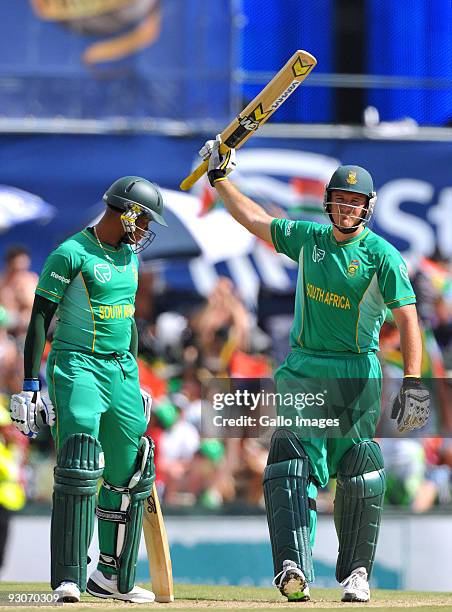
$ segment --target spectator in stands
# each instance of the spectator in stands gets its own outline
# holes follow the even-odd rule
[[[191,326],[198,339],[203,359],[203,364],[210,372],[217,373],[226,370],[234,351],[238,349],[246,351],[250,347],[251,324],[250,315],[243,304],[235,294],[232,282],[229,278],[221,277],[209,297],[205,306],[192,318]]]
[[[189,469],[194,456],[200,446],[200,436],[197,428],[186,420],[181,410],[174,405],[169,399],[164,399],[154,408],[154,415],[157,420],[157,424],[163,431],[159,437],[159,447],[156,467],[158,471],[160,483],[164,483],[164,499],[168,504],[177,503],[180,489]]]
[[[18,245],[9,248],[6,252],[4,269],[0,276],[0,301],[10,313],[13,318],[14,324],[14,335],[21,340],[24,338],[30,318],[38,277],[34,272],[30,270],[31,260],[29,252],[24,246]]]
[[[0,395],[0,569],[3,567],[10,526],[11,513],[19,510],[25,505],[25,494],[22,476],[22,469],[25,461],[28,439],[20,434],[12,424],[8,410],[9,399],[4,395]]]
[[[12,324],[11,316],[4,306],[0,305],[0,393],[12,394],[17,392],[21,387],[23,375],[23,367],[21,354],[14,340],[9,334],[9,330]]]

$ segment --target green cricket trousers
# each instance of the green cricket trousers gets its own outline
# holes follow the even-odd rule
[[[380,414],[381,390],[381,368],[376,354],[372,352],[359,354],[349,353],[320,353],[303,349],[293,349],[284,362],[276,371],[274,375],[278,397],[296,396],[305,397],[307,393],[313,396],[321,392],[324,404],[319,408],[315,405],[298,410],[293,407],[297,405],[295,400],[285,405],[278,403],[277,410],[279,416],[289,417],[294,425],[290,428],[298,437],[309,458],[310,474],[311,478],[308,489],[308,496],[314,499],[317,497],[317,486],[325,487],[331,477],[335,477],[342,457],[356,444],[373,438]],[[333,420],[337,418],[341,426],[324,428],[297,426],[296,416],[310,418],[327,417]],[[314,545],[317,519],[315,511],[311,511],[311,545]]]
[[[80,433],[90,434],[98,440],[103,450],[105,463],[103,477],[110,484],[117,487],[126,487],[135,471],[139,442],[147,427],[140,390],[137,363],[133,355],[129,352],[105,356],[67,350],[51,350],[47,365],[47,380],[50,398],[55,408],[56,422],[52,429],[57,451],[70,435]],[[115,556],[116,529],[114,524],[106,521],[98,521],[100,551],[106,554]],[[121,495],[102,486],[99,493],[99,506],[107,510],[120,510]],[[103,572],[112,573],[111,568],[100,566]]]

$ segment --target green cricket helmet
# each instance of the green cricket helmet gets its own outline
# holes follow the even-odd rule
[[[109,207],[122,213],[121,220],[125,233],[124,242],[134,245],[135,252],[140,252],[151,243],[156,234],[151,230],[144,230],[136,225],[136,221],[143,216],[164,226],[168,226],[162,214],[164,207],[162,195],[157,185],[143,178],[136,176],[126,176],[115,181],[104,194],[103,199]]]
[[[340,232],[345,234],[354,232],[361,224],[365,225],[371,218],[377,198],[376,193],[374,189],[372,177],[368,171],[361,167],[356,165],[344,165],[338,167],[332,176],[329,182],[326,186],[324,198],[324,210],[328,215],[332,223]],[[356,222],[354,226],[350,227],[344,227],[334,222],[331,210],[331,191],[338,190],[362,194],[367,197],[367,202],[360,215],[356,215]]]

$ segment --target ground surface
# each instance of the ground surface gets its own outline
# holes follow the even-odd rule
[[[396,608],[414,608],[416,612],[452,611],[452,593],[421,593],[397,591],[373,591],[371,603],[365,604],[353,604],[339,602],[340,589],[313,589],[311,603],[291,604],[277,594],[276,589],[264,588],[196,585],[176,585],[176,602],[169,604],[158,604],[140,605],[111,601],[105,601],[84,595],[81,604],[63,604],[62,607],[75,612],[80,610],[84,612],[90,609],[98,611],[126,608],[164,610],[178,609],[209,608],[213,610],[225,610],[238,609],[242,610],[305,609],[333,610],[342,609],[360,610],[377,608],[381,612],[389,612]],[[38,609],[49,610],[55,609],[54,605],[37,604],[32,606],[25,601],[41,599],[45,601],[46,596],[50,596],[49,586],[41,583],[0,583],[0,611],[19,608],[21,612]]]

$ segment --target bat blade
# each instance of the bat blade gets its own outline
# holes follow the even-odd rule
[[[222,144],[220,150],[223,154],[230,148],[240,148],[256,130],[260,128],[308,76],[317,63],[316,58],[304,50],[297,50],[269,83],[264,88],[221,133]],[[182,190],[189,190],[202,175],[208,170],[208,159],[199,164],[179,185]]]
[[[152,586],[157,602],[166,603],[174,601],[174,594],[172,568],[169,546],[166,531],[156,488],[154,483],[152,491],[149,497],[144,501],[143,525],[143,529],[148,557]]]

